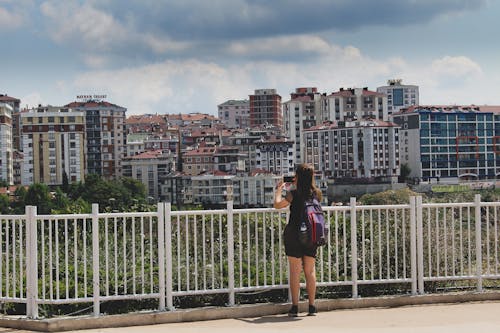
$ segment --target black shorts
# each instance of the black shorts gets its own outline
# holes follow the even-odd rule
[[[284,238],[285,251],[286,255],[291,257],[300,258],[307,256],[315,258],[317,251],[317,246],[308,247],[303,245],[299,242],[298,233],[298,227],[290,224],[287,224],[285,228],[283,236]]]

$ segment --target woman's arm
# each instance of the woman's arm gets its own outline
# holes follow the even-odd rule
[[[285,184],[283,181],[280,181],[276,187],[274,197],[274,205],[273,205],[275,209],[279,209],[286,208],[291,203],[288,201],[288,197],[291,196],[288,192],[287,197],[283,199],[282,194],[283,188]]]

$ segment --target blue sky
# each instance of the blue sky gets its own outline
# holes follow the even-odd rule
[[[420,85],[421,104],[478,104],[500,105],[500,45],[497,34],[500,30],[500,1],[490,0],[209,0],[90,0],[86,1],[66,0],[45,1],[23,0],[0,0],[0,92],[22,99],[22,106],[40,104],[63,105],[72,101],[80,94],[106,94],[108,101],[128,108],[128,114],[198,112],[217,114],[217,105],[229,99],[244,99],[256,89],[275,88],[285,101],[296,87],[315,86],[319,91],[330,93],[342,87],[368,87],[373,90],[392,78],[402,78],[404,83]]]

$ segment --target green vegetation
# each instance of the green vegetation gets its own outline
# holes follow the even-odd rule
[[[62,187],[50,188],[44,184],[34,184],[26,188],[19,186],[14,195],[14,200],[9,202],[9,198],[5,195],[0,195],[0,214],[24,214],[25,210],[25,206],[30,205],[37,206],[37,214],[91,213],[91,203],[98,203],[101,211],[119,211],[123,212],[132,211],[149,211],[155,208],[148,202],[145,187],[142,183],[134,179],[128,178],[122,178],[118,180],[104,180],[96,175],[87,175],[85,182],[81,182],[70,184],[66,184]]]

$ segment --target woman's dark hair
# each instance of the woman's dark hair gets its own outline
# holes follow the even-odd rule
[[[314,196],[321,202],[322,196],[321,191],[316,187],[314,179],[314,168],[309,164],[304,163],[297,166],[295,174],[296,179],[297,183],[297,192],[300,197],[305,200]]]

